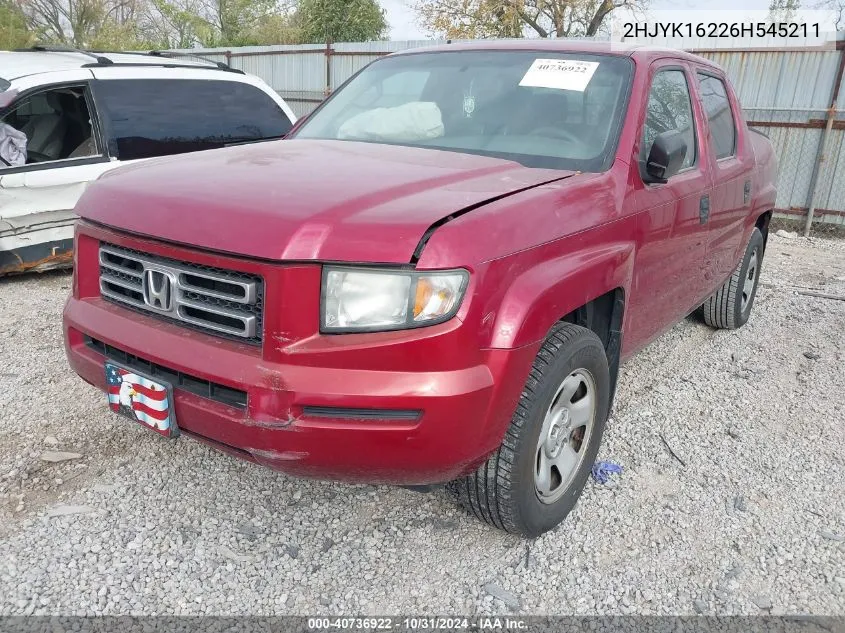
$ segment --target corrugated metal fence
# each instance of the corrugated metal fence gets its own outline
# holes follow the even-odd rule
[[[717,48],[692,50],[725,68],[739,94],[747,121],[770,137],[780,160],[778,214],[794,218],[805,218],[812,208],[814,220],[845,225],[845,91],[841,90],[845,42],[839,41],[835,50],[790,48],[737,49],[722,41]],[[430,41],[338,43],[327,45],[272,46],[173,51],[186,56],[199,56],[222,62],[260,77],[287,100],[298,116],[307,115],[329,94],[356,72],[374,60],[388,53],[438,43]]]

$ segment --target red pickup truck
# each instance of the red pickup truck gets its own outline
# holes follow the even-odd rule
[[[718,65],[678,51],[612,48],[592,43],[522,41],[450,45],[388,56],[365,68],[293,131],[288,140],[167,158],[112,171],[89,188],[77,206],[74,289],[63,314],[69,364],[88,382],[107,391],[109,407],[170,438],[184,433],[244,459],[299,476],[416,486],[444,483],[459,501],[484,521],[508,531],[533,537],[556,526],[574,506],[596,459],[622,361],[700,306],[709,325],[735,329],[745,323],[752,308],[775,196],[776,161],[767,138],[748,129],[733,90]]]

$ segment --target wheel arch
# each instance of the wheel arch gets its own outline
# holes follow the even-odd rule
[[[616,242],[568,253],[551,259],[545,259],[525,270],[510,283],[497,310],[490,341],[490,348],[515,348],[542,342],[557,322],[568,322],[588,328],[597,334],[605,347],[611,369],[612,393],[615,389],[621,353],[626,300],[632,280],[635,251],[634,242]]]
[[[768,210],[757,217],[755,223],[755,227],[760,230],[763,237],[764,246],[763,247],[764,253],[768,240],[769,226],[772,218],[773,212],[772,210]]]
[[[634,260],[634,245],[631,241],[598,245],[592,248],[569,252],[554,258],[539,258],[529,266],[511,262],[502,265],[511,277],[494,311],[489,312],[492,322],[489,343],[489,348],[510,349],[543,341],[552,326],[580,308],[617,289],[621,289],[624,297],[631,285]],[[499,273],[493,283],[503,282],[505,276]],[[513,270],[520,270],[518,275],[512,277]]]
[[[572,323],[593,331],[599,338],[604,346],[610,371],[610,384],[611,388],[610,399],[611,407],[615,393],[619,367],[621,360],[622,332],[625,307],[625,293],[624,288],[618,287],[577,308],[563,317],[560,321]]]

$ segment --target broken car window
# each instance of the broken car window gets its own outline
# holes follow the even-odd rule
[[[14,163],[6,155],[0,163],[0,169],[11,166],[20,166],[20,161],[30,164],[93,156],[98,154],[87,104],[84,87],[64,87],[35,93],[21,98],[0,119],[0,125],[4,126],[5,133],[0,137],[8,153],[13,143],[17,150]]]

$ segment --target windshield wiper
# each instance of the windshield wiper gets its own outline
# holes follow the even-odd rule
[[[259,137],[261,138],[239,140],[223,143],[222,146],[225,147],[243,145],[275,140],[280,140],[284,139],[288,135],[279,135],[281,136]]]

